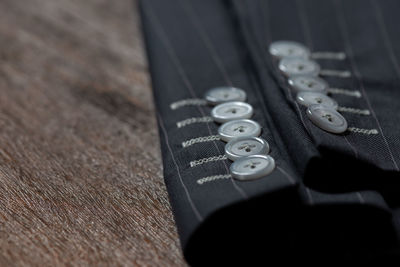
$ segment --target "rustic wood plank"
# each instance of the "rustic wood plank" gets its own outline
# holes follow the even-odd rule
[[[180,266],[184,265],[162,176],[158,137],[149,81],[135,4],[130,0],[109,1],[105,0],[31,0],[27,1],[1,0],[0,5],[0,265],[39,265],[43,266],[68,265],[129,265]]]

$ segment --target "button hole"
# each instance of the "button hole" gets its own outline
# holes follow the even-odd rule
[[[333,119],[331,115],[330,114],[326,114],[322,116],[322,117],[327,119],[329,122],[333,122]]]

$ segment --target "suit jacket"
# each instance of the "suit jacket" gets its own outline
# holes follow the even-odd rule
[[[279,262],[332,263],[348,262],[369,263],[386,259],[398,259],[398,239],[400,231],[400,174],[400,33],[398,29],[400,2],[393,0],[380,1],[346,0],[323,1],[317,0],[225,0],[143,0],[141,4],[142,22],[154,91],[154,99],[157,110],[165,179],[184,254],[190,265],[201,265],[222,262]],[[232,162],[224,157],[224,143],[216,137],[219,125],[208,118],[212,108],[204,102],[204,95],[209,89],[218,86],[235,86],[247,92],[247,101],[254,109],[253,119],[262,126],[262,137],[269,143],[276,166],[273,172],[267,176],[253,181],[239,181],[231,178],[229,168]],[[270,56],[268,46],[276,40],[290,40],[302,43],[312,51],[311,57],[321,65],[320,75],[329,83],[331,97],[339,103],[339,110],[348,123],[348,130],[341,134],[333,134],[319,128],[305,116],[305,107],[298,105],[285,77],[278,71],[276,60]]]

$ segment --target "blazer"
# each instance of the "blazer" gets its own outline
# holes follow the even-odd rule
[[[265,264],[277,261],[281,263],[334,264],[346,262],[371,263],[399,260],[400,208],[400,68],[399,1],[329,0],[224,0],[145,0],[140,2],[142,23],[153,86],[161,144],[165,181],[185,257],[191,265],[255,263]],[[229,158],[220,119],[210,89],[223,87],[239,93],[234,99],[249,104],[244,115],[263,130],[255,134],[267,142],[269,148],[262,153],[269,169],[257,177],[238,175],[234,170],[240,165]],[[302,86],[316,83],[319,91],[309,96],[301,94]],[[294,79],[299,74],[315,82]],[[241,164],[243,168],[260,168],[255,166]]]

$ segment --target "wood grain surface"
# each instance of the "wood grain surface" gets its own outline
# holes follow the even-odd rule
[[[0,266],[73,266],[77,265],[106,266],[180,266],[184,265],[163,179],[156,122],[136,3],[131,0],[17,0],[0,0]]]

